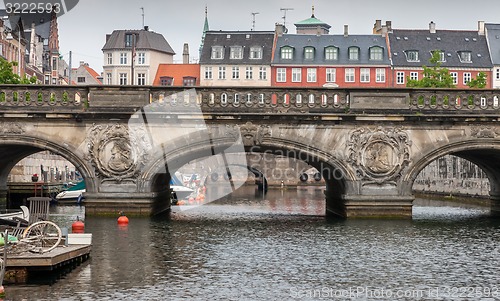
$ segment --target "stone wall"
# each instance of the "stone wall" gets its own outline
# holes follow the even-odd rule
[[[11,171],[7,182],[32,182],[32,177],[34,174],[38,175],[39,181],[50,182],[65,182],[73,180],[78,180],[79,177],[73,164],[72,164],[61,156],[54,154],[48,151],[43,151],[27,157],[20,161]],[[43,165],[44,175],[42,175],[42,167]]]

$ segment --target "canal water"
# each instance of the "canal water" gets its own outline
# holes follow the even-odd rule
[[[117,217],[107,218],[87,217],[84,230],[93,234],[93,247],[90,260],[58,279],[42,279],[45,283],[14,286],[6,286],[6,300],[300,300],[499,300],[500,293],[500,222],[487,217],[488,210],[472,206],[417,199],[412,220],[326,220],[324,216],[324,199],[322,190],[315,187],[287,190],[271,190],[264,198],[252,187],[246,187],[221,200],[189,210],[180,210],[167,219],[131,218],[128,227],[118,227]],[[68,228],[78,215],[83,217],[84,207],[52,207],[52,219]]]

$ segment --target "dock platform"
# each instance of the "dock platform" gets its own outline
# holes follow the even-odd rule
[[[6,273],[4,281],[5,284],[21,284],[28,283],[30,279],[38,273],[43,272],[45,276],[47,272],[52,273],[68,272],[85,261],[90,258],[91,245],[69,245],[67,246],[60,246],[48,252],[41,254],[29,252],[26,252],[22,254],[9,254],[7,258],[6,267]]]

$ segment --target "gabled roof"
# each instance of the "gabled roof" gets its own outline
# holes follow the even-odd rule
[[[370,65],[385,65],[389,66],[390,62],[388,58],[387,49],[385,38],[380,35],[350,35],[346,37],[343,35],[313,35],[291,34],[286,34],[277,38],[274,60],[272,64],[279,65]],[[376,46],[383,48],[383,60],[369,60],[369,52],[370,48]],[[331,46],[338,47],[338,60],[325,60],[325,48]],[[280,49],[285,46],[289,46],[295,49],[293,59],[281,59]],[[349,60],[348,52],[349,47],[357,47],[360,49],[359,56],[359,60],[355,61]],[[314,60],[308,60],[304,59],[304,48],[308,46],[315,47],[315,56]]]
[[[391,49],[392,60],[394,66],[415,67],[420,67],[424,65],[430,66],[430,59],[433,51],[437,50],[444,51],[446,61],[442,63],[442,67],[467,68],[491,68],[492,66],[485,35],[479,35],[477,31],[436,30],[434,34],[427,30],[409,30],[393,29],[393,33],[389,33],[389,38]],[[419,54],[419,62],[408,62],[404,51],[417,50]],[[472,56],[472,63],[467,63],[461,62],[458,53],[462,51],[470,51]]]
[[[183,77],[192,77],[196,78],[196,85],[199,85],[200,81],[200,64],[160,64],[157,71],[155,79],[152,85],[159,86],[161,77],[170,77],[174,79],[173,84],[175,86],[183,86]]]
[[[271,61],[274,36],[274,31],[208,31],[206,34],[200,58],[200,64],[211,64],[248,65],[270,65]],[[239,46],[243,47],[243,59],[230,59],[230,50],[231,46]],[[215,46],[222,46],[224,49],[224,55],[223,59],[211,59],[212,49]],[[250,47],[262,47],[262,59],[250,59]]]
[[[495,65],[500,65],[500,24],[493,24],[487,23],[485,25],[488,44],[490,50],[490,54],[492,62]]]
[[[101,80],[99,79],[100,75],[92,68],[86,65],[84,67],[87,72],[97,81],[98,81],[99,84],[102,84]]]
[[[110,50],[114,50],[131,49],[131,47],[125,47],[125,40],[126,34],[136,34],[136,49],[145,50],[152,50],[165,53],[174,55],[175,53],[169,44],[166,40],[163,35],[152,31],[146,30],[115,30],[107,39],[107,41],[102,49],[103,51]]]

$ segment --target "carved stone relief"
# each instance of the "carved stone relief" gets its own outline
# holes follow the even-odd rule
[[[385,128],[379,127],[375,129],[363,128],[357,129],[351,132],[348,144],[348,156],[347,161],[356,171],[357,177],[366,184],[396,184],[397,180],[401,177],[402,171],[410,164],[410,150],[411,142],[407,133],[401,129],[393,128]]]
[[[23,134],[26,132],[25,127],[21,124],[16,122],[12,123],[10,122],[1,122],[0,125],[0,134]]]
[[[471,136],[477,138],[497,138],[500,134],[500,129],[496,128],[497,127],[485,126],[486,127],[473,126],[471,129]]]
[[[87,141],[88,151],[87,158],[95,168],[97,176],[103,181],[115,181],[119,182],[127,180],[135,183],[142,169],[147,162],[151,148],[151,144],[148,140],[148,136],[144,127],[138,127],[130,128],[125,125],[114,124],[116,125],[95,125],[90,129]]]
[[[248,122],[240,127],[240,129],[243,145],[248,146],[261,145],[264,138],[271,136],[271,130],[269,126],[262,126],[264,125],[259,126],[251,123],[252,122]]]

